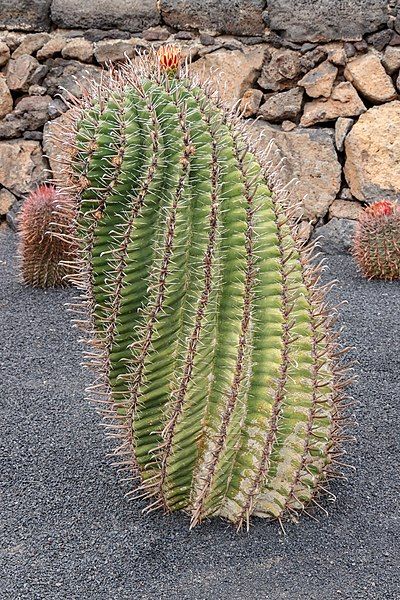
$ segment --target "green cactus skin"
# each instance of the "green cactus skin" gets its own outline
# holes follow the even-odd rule
[[[20,267],[22,278],[25,283],[34,287],[66,287],[69,283],[68,279],[72,272],[72,268],[69,263],[74,261],[76,246],[75,242],[70,239],[72,222],[74,215],[74,207],[69,197],[62,194],[52,185],[40,185],[37,189],[30,193],[23,205],[19,220],[19,245]]]
[[[266,183],[265,173],[237,119],[220,107],[201,86],[191,81],[185,68],[174,75],[163,72],[154,56],[127,65],[111,75],[111,82],[89,95],[76,113],[69,172],[80,198],[76,226],[81,249],[79,272],[74,281],[83,289],[94,349],[87,357],[100,376],[91,390],[105,405],[104,417],[121,444],[116,450],[119,465],[129,470],[141,483],[131,494],[152,499],[148,509],[183,510],[191,515],[191,527],[216,514],[235,523],[237,527],[248,526],[250,516],[295,519],[335,472],[342,435],[340,411],[345,375],[337,357],[336,339],[331,330],[331,310],[323,305],[324,290],[318,287],[319,270],[308,265],[307,254],[294,239],[294,230],[278,193],[272,194]]]
[[[353,255],[363,275],[370,279],[381,279],[390,281],[400,279],[400,205],[395,202],[385,200],[374,203],[364,210],[356,226],[353,248]]]

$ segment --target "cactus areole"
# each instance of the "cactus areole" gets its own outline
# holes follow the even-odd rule
[[[191,527],[216,514],[240,526],[248,526],[250,516],[281,518],[298,515],[335,472],[341,434],[339,412],[344,383],[322,289],[317,287],[318,271],[308,265],[307,258],[296,241],[291,223],[278,194],[269,190],[264,167],[251,149],[239,118],[232,117],[202,86],[190,79],[188,66],[178,66],[170,48],[157,55],[142,57],[111,72],[110,80],[76,106],[68,172],[78,198],[76,233],[81,249],[76,282],[84,291],[84,303],[91,313],[87,324],[94,344],[88,359],[100,374],[91,391],[104,403],[104,414],[113,435],[121,440],[116,453],[138,483],[131,492],[150,499],[148,509],[182,510],[191,515]]]

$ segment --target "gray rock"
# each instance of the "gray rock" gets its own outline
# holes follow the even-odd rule
[[[210,34],[203,32],[201,33],[200,34],[200,43],[206,46],[212,46],[217,44],[215,37],[210,35]]]
[[[90,41],[95,42],[101,41],[105,39],[128,39],[132,36],[132,32],[124,31],[117,29],[107,30],[93,29],[89,29],[84,31],[84,38]]]
[[[400,34],[400,12],[398,12],[394,25],[396,32]]]
[[[57,25],[64,28],[97,29],[108,29],[119,28],[133,32],[137,32],[158,24],[160,20],[160,16],[157,6],[157,0],[53,0],[51,8],[52,21]]]
[[[107,62],[116,62],[125,60],[127,58],[132,58],[137,54],[135,45],[131,41],[119,40],[105,40],[95,44],[94,56],[101,65]]]
[[[399,46],[400,44],[400,34],[395,32],[389,44],[391,46]]]
[[[335,124],[335,144],[338,151],[343,151],[344,146],[344,142],[347,135],[354,123],[354,119],[343,117],[339,117]]]
[[[50,10],[51,0],[1,0],[0,11],[0,28],[5,29],[13,29],[27,31],[45,31],[49,29],[50,25]]]
[[[302,70],[301,65],[301,54],[292,50],[284,49],[275,52],[264,62],[258,84],[266,90],[277,91],[288,89],[293,86],[293,80],[299,76]]]
[[[347,57],[347,58],[351,58],[355,56],[356,54],[356,50],[355,46],[351,43],[350,42],[346,42],[344,45],[344,50]]]
[[[328,54],[324,47],[319,46],[313,50],[306,53],[301,57],[300,62],[301,67],[304,72],[308,71],[314,68],[326,58]]]
[[[253,45],[259,44],[263,42],[263,38],[260,36],[238,36],[238,38],[243,44],[252,46]]]
[[[0,138],[7,139],[19,137],[25,132],[39,129],[45,124],[49,117],[48,110],[49,103],[51,100],[51,96],[26,96],[18,102],[13,112],[7,115],[4,119],[0,121]],[[34,138],[29,137],[29,139],[38,139]]]
[[[332,218],[328,223],[315,229],[312,236],[313,241],[318,240],[318,248],[327,254],[345,254],[350,252],[352,247],[355,228],[355,220],[351,219],[346,219]]]
[[[304,90],[298,87],[297,87],[287,91],[278,93],[270,97],[260,108],[259,114],[264,120],[272,122],[280,122],[291,119],[296,119],[301,112]]]
[[[223,33],[242,35],[257,35],[263,33],[265,26],[262,15],[265,4],[264,0],[229,0],[160,0],[161,14],[166,24],[179,29],[213,29]]]
[[[150,41],[166,41],[170,37],[170,33],[166,27],[156,26],[157,27],[152,27],[144,31],[142,35],[143,39]]]
[[[43,139],[43,132],[41,131],[25,131],[23,134],[23,139],[31,140],[35,140],[40,141]]]
[[[364,34],[376,31],[381,25],[386,24],[388,14],[387,7],[387,0],[353,0],[349,3],[336,0],[321,0],[317,2],[310,0],[268,0],[267,5],[271,29],[282,31],[284,37],[295,42],[305,42],[339,40],[360,40]]]
[[[54,119],[58,117],[68,110],[68,108],[64,101],[60,98],[53,98],[49,104],[48,111],[50,119]]]
[[[305,54],[310,51],[314,50],[316,48],[316,44],[307,42],[307,43],[302,44],[301,48],[300,50],[301,54]]]
[[[178,31],[174,36],[175,39],[178,40],[190,40],[194,38],[195,36],[195,34],[193,32],[189,31]]]
[[[363,39],[362,40],[354,42],[354,46],[357,52],[361,53],[365,53],[368,52],[368,46],[367,42]]]
[[[101,68],[96,66],[87,64],[84,65],[77,61],[71,61],[60,58],[49,59],[45,62],[48,68],[48,72],[43,81],[43,86],[46,86],[49,96],[54,96],[60,93],[63,97],[67,97],[69,93],[77,97],[82,97],[82,86],[87,89],[91,81],[99,81],[101,74]]]
[[[367,43],[373,46],[376,50],[381,51],[389,44],[393,36],[393,31],[389,29],[385,29],[383,30],[368,36],[366,38]]]

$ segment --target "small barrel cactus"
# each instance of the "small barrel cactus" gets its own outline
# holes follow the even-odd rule
[[[277,193],[271,194],[264,169],[238,120],[221,107],[206,90],[190,78],[187,66],[180,67],[171,47],[159,53],[138,59],[111,73],[109,82],[86,96],[75,112],[75,127],[72,133],[69,172],[77,194],[76,236],[80,241],[80,274],[74,280],[84,291],[84,311],[90,310],[88,325],[94,343],[89,362],[100,372],[92,393],[105,404],[104,413],[114,436],[123,439],[116,453],[122,456],[120,464],[141,481],[132,493],[152,499],[148,509],[183,510],[191,515],[191,527],[216,514],[235,523],[237,527],[248,526],[250,515],[280,519],[299,514],[336,471],[342,423],[340,414],[344,383],[329,310],[323,302],[324,290],[318,286],[319,271],[307,263],[307,253],[295,242],[291,222]]]
[[[22,277],[24,282],[35,287],[43,288],[68,285],[67,276],[71,275],[71,262],[74,258],[76,247],[75,243],[70,239],[71,229],[74,213],[72,202],[52,185],[40,185],[36,190],[30,193],[22,206],[19,222],[19,249]]]
[[[356,261],[365,277],[387,280],[392,280],[400,278],[400,205],[393,201],[383,200],[374,203],[364,210],[356,226],[354,241],[353,252]]]

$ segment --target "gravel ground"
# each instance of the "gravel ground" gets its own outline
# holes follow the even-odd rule
[[[80,346],[64,305],[74,293],[69,290],[44,292],[22,287],[16,275],[15,235],[5,228],[0,231],[0,250],[1,414],[0,436],[1,472],[0,597],[4,600],[27,599],[69,599],[123,600],[127,599],[264,600],[399,599],[399,493],[400,285],[365,281],[358,275],[350,257],[329,257],[330,276],[340,280],[334,298],[348,301],[342,312],[346,342],[356,347],[359,379],[353,390],[359,404],[355,410],[358,442],[349,448],[349,459],[357,469],[348,482],[338,481],[333,487],[338,503],[329,506],[329,517],[322,515],[318,523],[305,516],[298,525],[287,525],[284,537],[278,526],[257,519],[249,534],[238,534],[221,521],[213,520],[190,533],[185,516],[141,515],[139,504],[127,501],[106,456],[109,447],[94,411],[84,400],[84,390],[91,376],[80,367]]]

